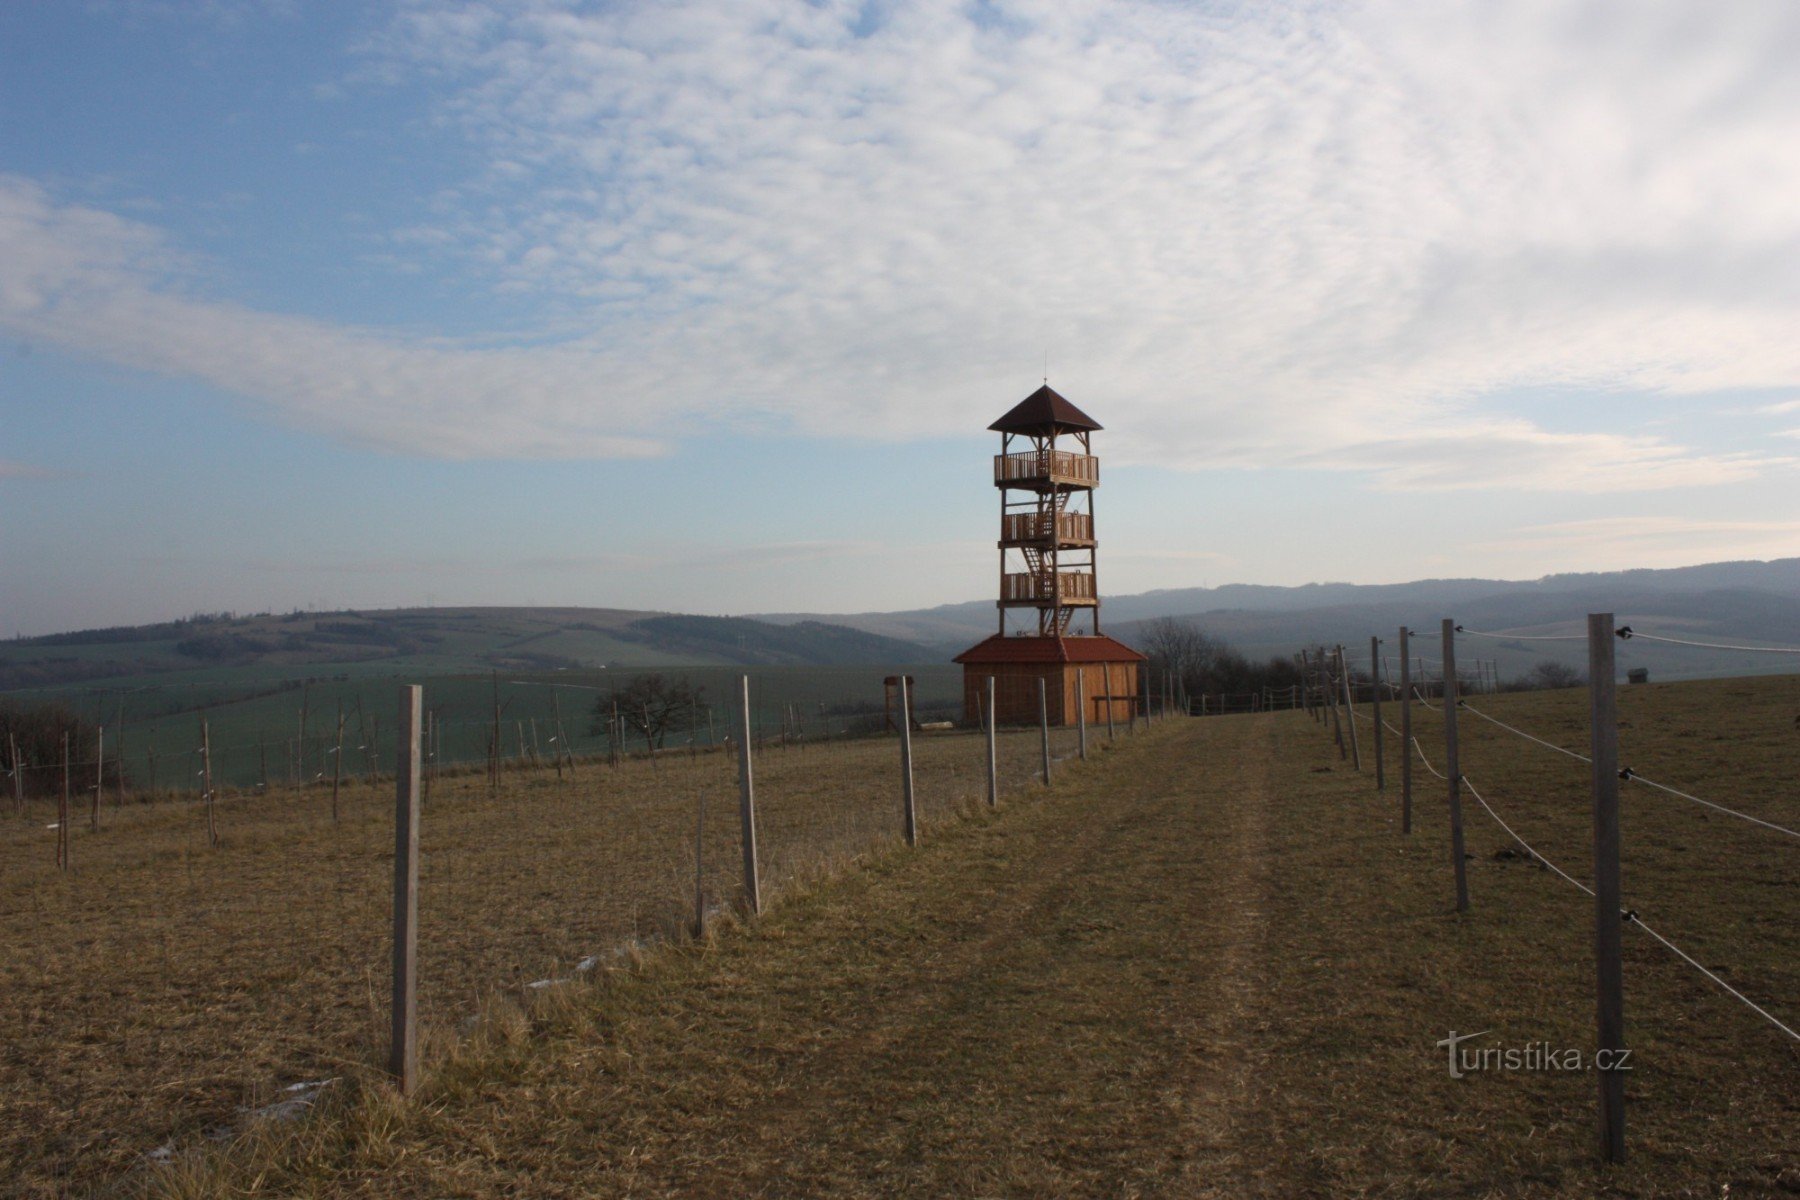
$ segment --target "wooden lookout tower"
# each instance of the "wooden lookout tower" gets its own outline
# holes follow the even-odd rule
[[[988,428],[1001,434],[1001,453],[993,458],[994,480],[1000,499],[998,633],[956,657],[964,667],[965,717],[973,723],[981,718],[989,677],[995,679],[995,715],[999,723],[1037,722],[1038,680],[1045,681],[1049,721],[1058,725],[1074,725],[1083,706],[1090,724],[1127,720],[1139,705],[1142,654],[1101,633],[1093,498],[1100,481],[1098,458],[1092,454],[1091,435],[1102,426],[1045,384]]]

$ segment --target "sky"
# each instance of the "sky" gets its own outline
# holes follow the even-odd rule
[[[997,511],[985,426],[1044,380],[1103,423],[1097,516],[1102,593],[1225,584],[1503,577],[1800,554],[1800,6],[1787,1],[1402,3],[1005,0],[323,4],[244,0],[0,4],[0,633],[32,634],[209,612],[449,604],[590,605],[715,613],[896,610],[992,595]]]

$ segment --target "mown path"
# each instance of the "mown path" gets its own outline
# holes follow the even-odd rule
[[[1056,788],[962,823],[933,827],[921,849],[888,854],[703,945],[667,949],[528,1020],[496,1021],[488,1042],[437,1068],[422,1095],[405,1107],[374,1097],[270,1149],[239,1151],[222,1174],[170,1192],[438,1196],[1262,1196],[1717,1195],[1719,1183],[1772,1184],[1796,1166],[1781,1132],[1797,1101],[1780,1069],[1749,1093],[1715,1100],[1721,1066],[1695,1059],[1692,1081],[1665,1071],[1638,1088],[1638,1150],[1626,1171],[1597,1172],[1591,1155],[1591,1079],[1576,1072],[1449,1079],[1435,1043],[1448,1030],[1500,1027],[1509,1037],[1581,1045],[1589,1017],[1582,910],[1477,837],[1478,916],[1451,914],[1440,808],[1422,792],[1415,837],[1398,835],[1397,796],[1376,792],[1303,716],[1168,723],[1060,775]],[[1675,1055],[1646,1034],[1647,1055]]]

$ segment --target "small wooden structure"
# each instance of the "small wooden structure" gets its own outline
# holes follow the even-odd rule
[[[1091,434],[1102,426],[1045,384],[989,427],[1002,435],[1001,453],[994,458],[994,483],[1000,494],[998,633],[955,657],[964,667],[965,718],[972,723],[981,719],[988,677],[996,680],[995,716],[1000,724],[1037,722],[1037,680],[1045,680],[1049,722],[1058,725],[1075,725],[1084,706],[1089,723],[1126,722],[1141,704],[1143,654],[1101,633],[1093,498],[1100,481],[1098,459],[1091,452]],[[1035,626],[1008,633],[1008,615],[1025,609],[1033,614]],[[1085,616],[1086,632],[1070,632],[1079,616]]]

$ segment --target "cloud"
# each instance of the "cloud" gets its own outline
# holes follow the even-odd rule
[[[484,166],[395,241],[407,257],[475,269],[573,334],[552,345],[442,342],[249,310],[197,294],[150,228],[61,204],[27,181],[0,188],[0,254],[28,259],[0,269],[0,323],[39,338],[256,396],[293,423],[395,451],[444,455],[581,456],[652,452],[720,417],[740,428],[888,439],[975,431],[1028,387],[1047,348],[1053,383],[1108,423],[1109,458],[1187,468],[1285,466],[1373,471],[1389,489],[1485,487],[1621,490],[1736,482],[1785,462],[1750,445],[1691,448],[1566,414],[1554,432],[1506,410],[1498,395],[1525,384],[1686,394],[1800,384],[1800,209],[1799,9],[1786,3],[1417,5],[1216,6],[925,1],[901,6],[742,0],[585,8],[562,3],[414,5],[365,48],[366,79],[430,83]]]

